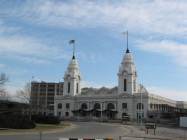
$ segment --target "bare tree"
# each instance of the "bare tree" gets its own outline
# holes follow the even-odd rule
[[[30,83],[26,83],[26,84],[23,88],[23,89],[18,90],[16,93],[17,97],[23,102],[25,103],[29,103],[30,105],[30,101],[31,89],[31,84]]]
[[[31,83],[26,83],[26,84],[23,88],[23,89],[18,90],[16,94],[17,96],[22,102],[27,103],[28,103],[29,107],[28,114],[29,112],[29,118],[31,121],[32,110],[30,101],[31,91]]]
[[[7,90],[6,92],[5,85],[7,81],[8,83],[8,78],[6,74],[5,73],[1,73],[0,76],[0,97],[8,97]]]

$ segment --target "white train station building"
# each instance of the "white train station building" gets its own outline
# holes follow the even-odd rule
[[[116,87],[109,89],[104,87],[99,89],[91,88],[81,88],[81,78],[79,66],[78,62],[74,55],[73,56],[64,75],[63,90],[59,95],[55,89],[54,94],[54,102],[53,106],[54,108],[53,112],[55,116],[58,116],[64,119],[120,119],[124,116],[128,116],[131,120],[137,120],[150,118],[159,117],[163,114],[180,112],[185,109],[187,109],[187,104],[184,102],[179,102],[166,98],[149,93],[144,86],[139,84],[137,81],[137,74],[136,67],[134,62],[132,53],[127,49],[120,65],[117,73],[118,79],[118,84]],[[45,113],[48,113],[44,108]]]

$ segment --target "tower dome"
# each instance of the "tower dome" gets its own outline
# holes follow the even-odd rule
[[[73,57],[70,62],[68,66],[67,71],[66,70],[65,75],[69,75],[74,76],[80,75],[79,66],[77,61],[74,56]]]
[[[122,60],[121,65],[119,71],[120,74],[121,72],[125,71],[129,74],[132,74],[136,72],[136,68],[134,62],[133,56],[132,53],[131,54],[129,50],[127,51],[126,52]]]

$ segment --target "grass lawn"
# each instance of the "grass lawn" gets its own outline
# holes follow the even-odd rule
[[[14,129],[0,130],[0,135],[10,135],[28,133],[34,133],[45,132],[43,133],[47,132],[45,133],[50,132],[48,133],[58,131],[63,131],[64,128],[70,126],[70,124],[68,123],[64,123],[62,124],[57,125],[49,124],[36,124],[36,127],[32,129]]]

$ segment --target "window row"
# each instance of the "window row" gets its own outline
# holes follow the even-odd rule
[[[58,109],[62,109],[62,104],[60,102],[58,105]],[[66,103],[66,109],[69,109],[70,108],[70,104],[68,103]]]
[[[107,109],[112,110],[110,109],[115,109],[115,105],[112,103],[108,103],[107,105]],[[99,103],[95,103],[93,108],[96,109],[101,109],[101,104]],[[82,103],[84,104],[81,104],[81,109],[85,109],[84,110],[88,109],[88,105],[86,103]],[[127,103],[122,103],[122,109],[127,109]],[[62,103],[59,103],[58,105],[58,109],[62,109]],[[69,109],[70,108],[70,104],[68,103],[66,103],[66,108]]]
[[[65,116],[68,117],[69,116],[69,112],[65,112]],[[61,112],[58,112],[58,113],[59,118],[62,114]]]

